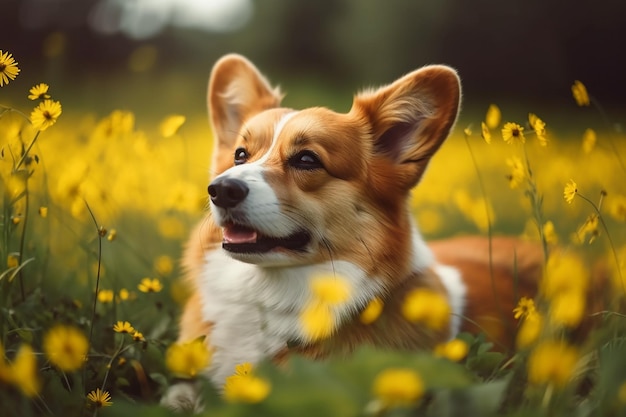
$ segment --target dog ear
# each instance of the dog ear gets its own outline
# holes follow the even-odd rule
[[[355,97],[351,112],[355,112],[369,124],[368,128],[371,132],[376,163],[382,166],[384,182],[393,182],[393,189],[401,188],[407,190],[418,183],[431,158],[449,134],[456,120],[459,111],[461,90],[459,78],[454,70],[446,66],[435,65],[422,68],[408,74],[389,85],[375,90],[362,93]]]
[[[216,173],[220,173],[232,164],[232,152],[239,131],[243,123],[249,118],[265,110],[279,106],[282,96],[278,88],[272,88],[266,79],[251,62],[244,57],[236,54],[230,54],[223,57],[214,65],[209,82],[207,100],[209,115],[213,130],[214,137],[213,158],[212,170]]]

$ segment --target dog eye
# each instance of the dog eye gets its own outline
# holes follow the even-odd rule
[[[235,150],[234,157],[234,163],[235,165],[239,165],[244,164],[247,160],[249,156],[248,151],[244,148],[240,147]]]
[[[304,170],[314,170],[318,169],[323,168],[323,166],[317,155],[311,151],[305,150],[299,152],[287,160],[291,166],[297,169]]]

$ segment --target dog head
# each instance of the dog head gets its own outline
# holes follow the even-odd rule
[[[412,249],[412,222],[407,202],[411,188],[418,183],[431,158],[448,135],[457,117],[460,101],[460,82],[454,70],[444,66],[428,66],[412,72],[389,85],[356,95],[351,110],[343,115],[322,107],[297,110],[280,107],[281,96],[248,60],[238,55],[229,55],[216,62],[209,82],[208,105],[215,138],[213,164],[214,176],[208,188],[212,217],[223,233],[223,249],[235,259],[264,266],[292,265],[323,262],[341,259],[352,262],[369,271],[391,276],[411,267]]]

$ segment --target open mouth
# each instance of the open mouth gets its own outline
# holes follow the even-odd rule
[[[282,237],[272,237],[263,235],[253,229],[245,226],[234,224],[229,224],[223,227],[223,241],[222,245],[223,249],[233,253],[264,253],[279,248],[295,251],[302,251],[310,241],[310,235],[305,231],[299,231],[290,235]]]

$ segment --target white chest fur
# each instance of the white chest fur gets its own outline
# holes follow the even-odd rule
[[[209,372],[210,379],[218,386],[222,385],[226,377],[233,374],[236,365],[245,362],[256,363],[265,358],[272,357],[293,340],[306,340],[299,319],[300,313],[311,299],[310,281],[316,274],[325,273],[333,274],[346,280],[352,289],[349,302],[336,307],[333,311],[336,326],[361,309],[373,298],[381,294],[383,289],[378,280],[366,276],[365,272],[353,264],[343,261],[322,264],[281,268],[263,268],[234,260],[219,250],[207,254],[205,267],[201,282],[201,289],[203,300],[203,318],[207,321],[214,323],[209,342],[213,350],[213,360]]]

